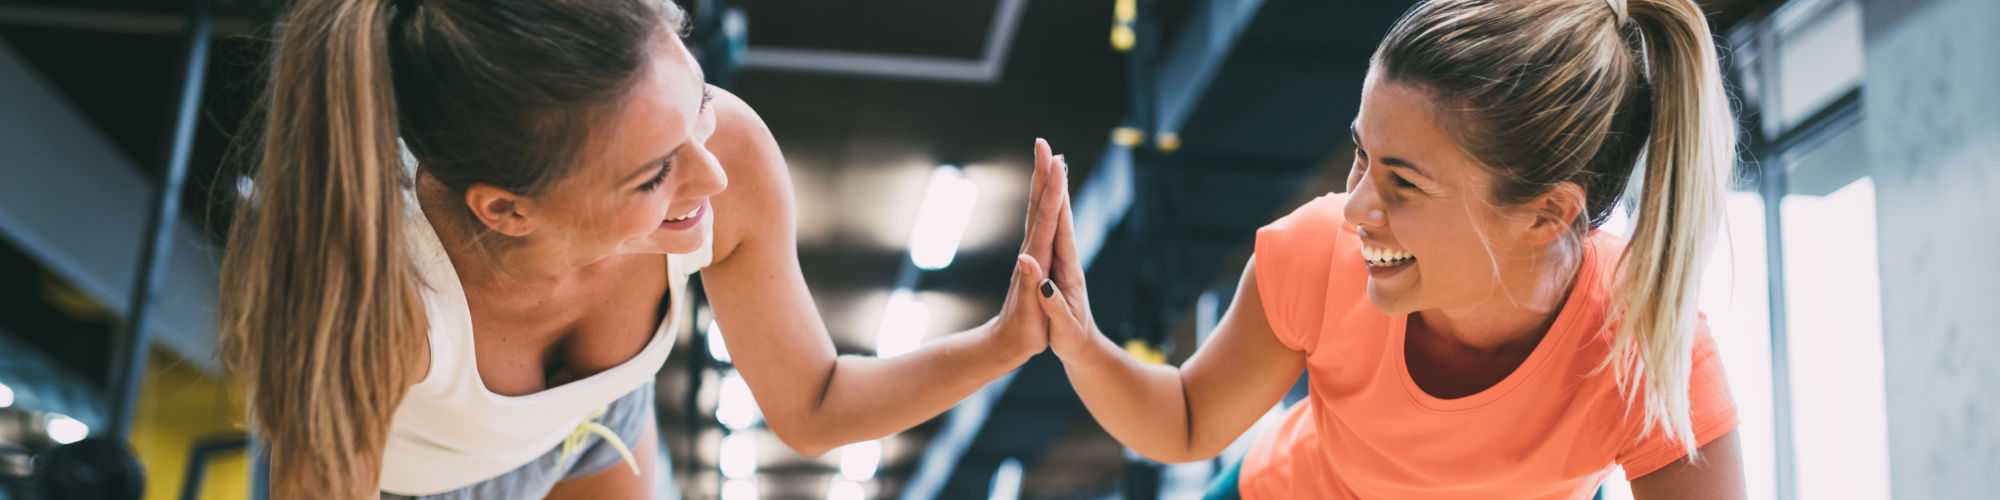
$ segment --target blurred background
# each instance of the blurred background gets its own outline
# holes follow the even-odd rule
[[[1368,55],[1409,0],[683,0],[696,19],[690,41],[711,80],[753,104],[781,143],[797,189],[800,259],[817,303],[841,353],[893,356],[940,335],[977,325],[997,312],[1021,234],[1033,138],[1045,137],[1070,160],[1079,234],[1100,327],[1137,357],[1178,364],[1201,342],[1231,299],[1255,229],[1319,194],[1341,190],[1352,148],[1344,128],[1354,115]],[[1737,398],[1752,499],[1993,498],[2000,478],[2000,275],[2000,56],[2000,3],[1989,0],[1703,0],[1723,47],[1744,144],[1726,226],[1701,297]],[[247,182],[225,153],[255,97],[280,0],[0,0],[0,498],[262,498],[254,437],[244,433],[244,400],[214,358],[214,305],[221,230]],[[664,498],[1192,498],[1244,442],[1214,461],[1162,466],[1125,451],[1089,419],[1054,359],[1043,354],[940,417],[906,432],[806,459],[768,433],[699,296],[657,387],[663,453],[672,463]],[[1600,495],[1626,499],[1631,493],[1615,478]]]

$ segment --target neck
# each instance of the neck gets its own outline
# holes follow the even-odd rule
[[[1512,350],[1524,346],[1531,349],[1549,331],[1577,280],[1581,259],[1562,250],[1560,245],[1550,245],[1548,249],[1532,252],[1528,255],[1510,260],[1517,265],[1503,266],[1503,271],[1486,297],[1471,303],[1416,312],[1410,323],[1411,332],[1466,349],[1486,353]]]

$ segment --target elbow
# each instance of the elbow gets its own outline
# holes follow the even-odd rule
[[[795,444],[791,441],[786,441],[787,446],[800,455],[809,458],[819,458],[832,451],[833,448],[824,446]]]
[[[1212,460],[1220,456],[1220,451],[1196,451],[1184,454],[1171,460],[1164,460],[1160,462],[1170,464],[1187,463]]]
[[[1222,447],[1192,449],[1178,461],[1165,463],[1177,463],[1203,461],[1212,460],[1220,456],[1224,448]]]
[[[1222,450],[1220,448],[1212,449],[1185,447],[1181,447],[1177,449],[1144,449],[1133,447],[1134,452],[1150,460],[1165,464],[1189,463],[1213,459],[1219,456]]]
[[[1199,454],[1186,452],[1171,452],[1167,453],[1138,451],[1138,449],[1134,449],[1135,453],[1149,460],[1163,464],[1174,464],[1195,462],[1214,458],[1215,455],[1211,455],[1203,456]]]
[[[1134,451],[1151,460],[1166,464],[1195,462],[1216,459],[1232,443],[1234,439],[1217,439],[1215,435],[1201,436],[1191,436],[1176,445],[1158,446],[1153,450],[1141,450],[1135,447]]]
[[[788,446],[797,453],[808,458],[820,458],[833,450],[833,447],[814,444],[804,444],[791,441],[785,441]]]
[[[1211,460],[1218,457],[1234,442],[1234,438],[1228,439],[1200,439],[1191,441],[1181,462],[1189,462]]]
[[[767,424],[774,435],[789,448],[802,455],[815,458],[825,455],[839,445],[822,430],[817,429],[798,419],[781,421],[767,419]]]

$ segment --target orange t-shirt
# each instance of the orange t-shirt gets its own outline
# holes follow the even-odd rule
[[[1310,396],[1289,410],[1283,421],[1261,435],[1243,462],[1239,490],[1244,498],[1383,499],[1586,499],[1615,466],[1623,466],[1629,477],[1643,476],[1685,457],[1684,450],[1660,429],[1642,435],[1642,410],[1620,396],[1611,370],[1596,371],[1609,352],[1611,330],[1603,328],[1622,239],[1599,230],[1588,237],[1578,281],[1549,331],[1521,365],[1493,387],[1466,397],[1439,400],[1413,383],[1404,360],[1405,317],[1386,317],[1366,299],[1367,276],[1356,231],[1342,217],[1343,195],[1322,196],[1257,232],[1256,278],[1267,316],[1278,339],[1289,348],[1306,353]],[[1737,420],[1716,349],[1704,322],[1697,328],[1691,379],[1691,414],[1696,440],[1702,445],[1736,428]]]

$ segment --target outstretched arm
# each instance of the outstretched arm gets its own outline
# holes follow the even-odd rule
[[[1046,320],[1035,303],[1034,289],[1043,272],[1031,252],[1046,255],[1054,224],[1037,224],[1038,219],[1054,219],[1054,206],[1037,213],[1043,195],[1031,194],[1031,215],[1028,233],[1000,316],[974,329],[944,337],[908,354],[886,359],[862,356],[838,356],[806,286],[797,258],[792,191],[784,161],[770,133],[746,104],[725,92],[717,91],[718,131],[708,144],[730,177],[730,187],[711,202],[718,207],[714,263],[704,271],[703,281],[735,363],[763,411],[769,427],[794,450],[816,456],[842,444],[880,437],[910,428],[946,410],[990,382],[1017,367],[1046,346]],[[1045,184],[1054,168],[1046,144],[1038,144],[1034,186]]]
[[[1098,331],[1090,313],[1083,272],[1076,254],[1066,184],[1054,247],[1053,286],[1041,302],[1050,316],[1049,343],[1062,360],[1070,380],[1089,411],[1111,435],[1139,454],[1161,462],[1188,462],[1214,457],[1280,400],[1304,367],[1305,354],[1289,349],[1277,340],[1265,315],[1256,278],[1254,256],[1242,275],[1236,298],[1210,337],[1182,367],[1144,364],[1132,358]]]
[[[1739,439],[1737,431],[1732,431],[1700,447],[1695,459],[1684,458],[1663,468],[1631,481],[1634,498],[1638,500],[1685,499],[1740,499],[1746,497]]]

